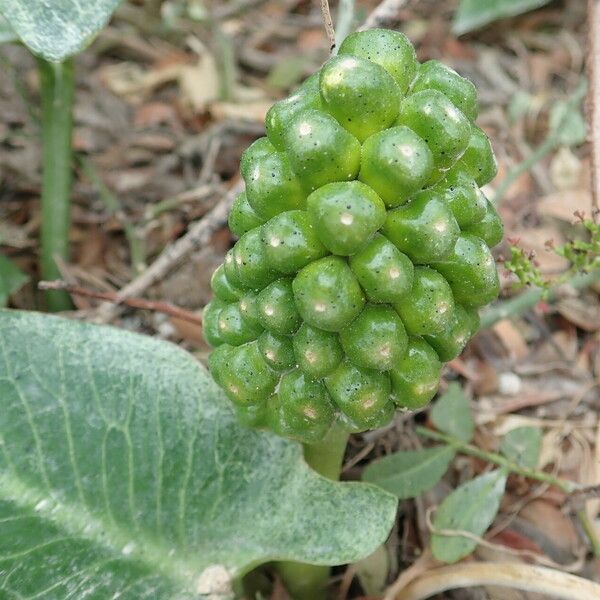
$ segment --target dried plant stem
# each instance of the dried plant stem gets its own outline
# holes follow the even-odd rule
[[[407,0],[383,0],[369,15],[359,30],[364,30],[372,28],[384,27],[388,27],[397,23],[399,10],[407,4]]]
[[[336,41],[335,32],[332,19],[328,0],[320,0],[320,4],[322,17],[326,33],[330,48],[330,51],[333,51],[336,46]]]
[[[124,304],[130,307],[164,313],[176,318],[184,320],[198,325],[202,324],[201,316],[166,302],[148,300],[140,298],[130,297],[120,301]],[[117,302],[118,296],[118,292],[100,292],[79,286],[70,284],[61,280],[43,281],[39,282],[38,287],[43,290],[61,290],[74,295],[103,300],[110,302]]]
[[[96,319],[97,322],[108,322],[117,317],[124,308],[120,305],[128,298],[141,295],[151,286],[162,279],[194,251],[208,243],[212,234],[226,224],[229,210],[236,196],[244,188],[241,181],[229,191],[214,207],[205,217],[193,225],[185,235],[166,248],[152,265],[118,292],[114,300],[115,304],[106,304],[99,309]]]
[[[591,175],[592,179],[592,201],[594,208],[598,209],[600,202],[600,0],[588,0],[588,22],[589,26],[588,41],[589,48],[588,53],[588,65],[589,81],[588,104],[590,116],[591,153],[592,163]]]
[[[485,585],[505,587],[530,592],[549,595],[549,597],[566,600],[597,600],[600,596],[600,585],[592,581],[553,569],[532,565],[513,563],[490,563],[470,563],[446,566],[428,571],[416,579],[395,596],[395,600],[424,600],[438,594],[451,589],[475,587]]]

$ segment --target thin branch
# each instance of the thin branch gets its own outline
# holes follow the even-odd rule
[[[162,279],[172,271],[194,251],[207,244],[214,233],[226,224],[230,208],[235,198],[243,188],[243,182],[240,181],[201,220],[192,225],[191,229],[182,237],[166,248],[149,268],[120,290],[114,299],[115,305],[106,304],[100,307],[96,318],[96,322],[106,323],[112,320],[122,312],[123,308],[121,304],[128,298],[142,295],[151,286]]]
[[[146,310],[163,313],[182,320],[198,325],[202,324],[201,316],[166,302],[148,300],[140,298],[129,297],[119,301],[117,292],[101,292],[92,290],[79,286],[70,284],[62,280],[56,280],[54,281],[40,281],[38,285],[39,289],[44,290],[63,290],[72,295],[80,296],[102,300],[115,303],[118,302],[131,307]]]
[[[368,16],[364,23],[359,29],[360,31],[372,28],[387,27],[397,25],[399,21],[398,15],[400,10],[406,5],[408,0],[383,0]]]
[[[320,0],[320,4],[322,17],[327,37],[330,47],[330,51],[333,51],[336,46],[336,41],[335,32],[332,19],[330,10],[328,0]]]
[[[600,596],[600,584],[577,576],[549,568],[532,565],[513,563],[488,562],[490,563],[472,563],[452,565],[430,570],[421,575],[396,596],[394,600],[423,600],[448,590],[460,588],[468,588],[491,585],[548,595],[550,597],[565,600],[597,600]]]
[[[507,300],[501,301],[484,311],[481,316],[481,327],[484,328],[490,327],[502,319],[521,315],[533,307],[544,298],[544,291],[540,288],[534,288]],[[585,289],[600,280],[600,270],[596,270],[589,273],[583,274],[577,274],[571,279],[549,290],[545,299],[548,302],[552,302],[560,298],[562,294],[566,289],[571,288],[577,290]]]
[[[600,201],[600,0],[588,0],[588,21],[589,25],[588,42],[589,46],[588,57],[589,88],[588,97],[588,107],[590,116],[591,132],[591,147],[592,167],[591,171],[592,183],[592,202],[594,208],[598,208]]]

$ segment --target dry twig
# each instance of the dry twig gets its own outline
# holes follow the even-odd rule
[[[408,0],[383,0],[368,16],[364,23],[359,29],[360,31],[372,28],[387,27],[398,23],[398,13],[406,4]]]
[[[163,278],[194,251],[208,243],[213,233],[227,223],[229,210],[236,196],[243,188],[243,182],[239,181],[214,207],[205,217],[193,225],[189,231],[182,237],[165,249],[150,267],[118,292],[113,300],[114,304],[106,304],[100,307],[95,322],[107,323],[120,314],[124,301],[128,298],[141,295],[151,286]]]
[[[424,600],[449,589],[466,588],[488,585],[504,587],[548,595],[549,597],[566,600],[597,600],[600,596],[600,585],[589,580],[556,570],[538,566],[514,563],[491,563],[468,563],[447,566],[427,571],[412,582],[395,596],[393,600]]]
[[[331,52],[336,46],[335,32],[331,15],[328,0],[320,0],[320,4],[322,17],[328,40]]]
[[[588,0],[588,20],[589,26],[588,41],[589,45],[588,58],[589,86],[588,103],[590,114],[591,133],[592,181],[592,201],[594,208],[598,208],[600,201],[600,0]]]
[[[202,324],[201,316],[167,302],[147,300],[140,298],[130,297],[120,301],[123,304],[131,307],[163,313],[179,319],[187,321],[198,325]],[[62,280],[57,280],[53,281],[40,281],[38,285],[39,289],[44,290],[66,290],[69,294],[113,302],[117,302],[118,295],[117,292],[102,292],[96,291],[76,285],[70,284]]]

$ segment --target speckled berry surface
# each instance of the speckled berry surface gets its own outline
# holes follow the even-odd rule
[[[443,363],[456,358],[479,327],[478,309],[498,297],[499,281],[490,248],[502,241],[503,229],[497,210],[480,189],[497,174],[491,143],[474,121],[478,113],[476,86],[435,59],[419,65],[412,45],[402,33],[375,29],[350,35],[341,45],[338,53],[287,98],[274,104],[265,117],[266,136],[255,141],[244,153],[239,167],[247,189],[233,203],[229,221],[231,231],[238,239],[211,280],[214,298],[203,311],[203,333],[210,346],[209,367],[217,384],[225,390],[243,423],[311,444],[322,439],[336,420],[352,432],[385,426],[398,408],[419,409],[436,395]]]

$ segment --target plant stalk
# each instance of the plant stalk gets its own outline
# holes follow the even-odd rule
[[[277,564],[279,574],[288,592],[294,600],[325,600],[327,592],[327,583],[329,578],[330,570],[328,566],[315,565],[286,561]],[[324,477],[333,480],[339,480],[343,459],[349,435],[346,429],[336,423],[322,441],[314,444],[303,444],[305,460],[312,469]]]
[[[40,58],[37,63],[40,76],[42,113],[42,182],[41,205],[42,220],[41,227],[41,271],[43,280],[52,280],[62,278],[56,259],[69,260],[70,199],[72,176],[72,139],[74,84],[74,68],[72,58],[60,63],[51,63]],[[47,291],[45,297],[48,310],[55,312],[72,308],[71,300],[65,291]]]
[[[544,290],[540,288],[534,288],[518,295],[513,298],[499,302],[495,305],[484,311],[481,316],[481,328],[483,329],[491,326],[505,318],[520,315],[537,304],[541,300],[544,298]],[[567,281],[565,281],[547,291],[547,295],[545,299],[549,302],[556,300],[559,295],[560,288],[566,284],[577,290],[584,289],[596,282],[600,280],[600,270],[596,270],[589,273],[581,274],[577,274]]]
[[[447,444],[463,454],[473,456],[502,467],[516,474],[535,480],[555,486],[567,494],[572,494],[579,487],[570,481],[559,478],[540,470],[525,468],[509,460],[500,454],[482,450],[455,437],[425,428],[421,426],[416,426],[416,433],[424,437]],[[595,525],[591,522],[585,510],[581,508],[576,515],[591,546],[594,556],[600,557],[600,542],[598,538]]]

